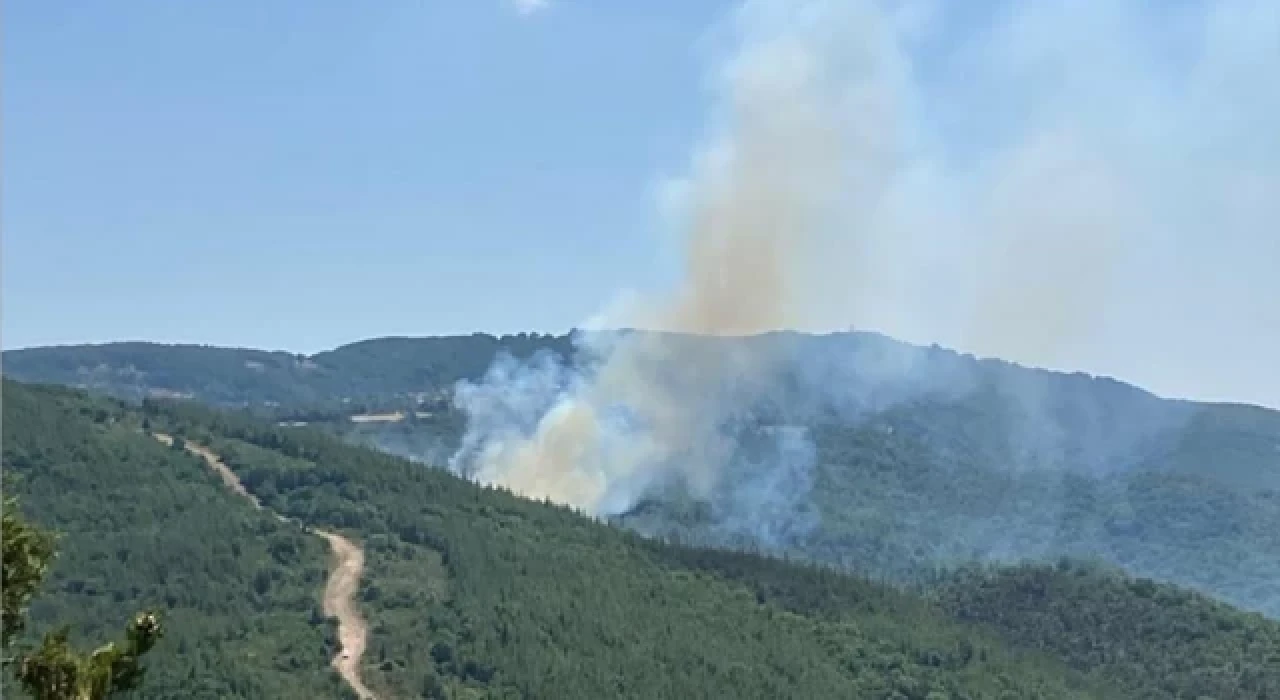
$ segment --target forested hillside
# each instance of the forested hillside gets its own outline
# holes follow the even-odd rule
[[[1280,412],[1249,406],[1204,404],[1165,400],[1115,380],[1037,370],[935,348],[915,347],[869,333],[806,334],[780,333],[737,339],[672,337],[671,343],[710,344],[769,357],[776,370],[745,412],[756,426],[802,426],[817,452],[813,465],[785,480],[787,503],[771,504],[768,518],[746,512],[731,499],[691,501],[677,489],[656,493],[617,520],[643,532],[673,534],[708,545],[772,546],[808,558],[907,583],[935,568],[978,561],[1053,561],[1062,556],[1097,557],[1137,574],[1193,587],[1228,601],[1280,617]],[[388,338],[363,341],[308,358],[256,351],[132,344],[33,349],[5,353],[5,372],[11,375],[87,386],[135,398],[151,393],[189,395],[204,402],[250,406],[275,420],[316,422],[345,439],[438,466],[447,465],[468,425],[466,414],[450,404],[450,389],[459,379],[478,380],[501,352],[525,359],[540,353],[581,364],[578,341],[571,337],[527,335],[495,337],[478,334],[448,338]],[[383,412],[400,420],[354,423],[349,418],[363,412]],[[748,477],[734,464],[725,475],[726,491]]]
[[[802,590],[822,591],[832,580],[844,581],[851,595],[837,615],[795,611],[761,598],[756,591],[699,563],[697,553],[658,545],[559,508],[476,487],[451,475],[339,442],[312,431],[291,431],[233,416],[213,416],[194,406],[148,404],[151,419],[217,450],[265,505],[291,517],[347,530],[365,540],[370,576],[362,598],[373,628],[367,677],[372,686],[403,694],[419,689],[446,696],[479,689],[498,697],[830,697],[854,692],[911,697],[966,692],[975,697],[1087,697],[1089,685],[1049,660],[1024,655],[978,629],[952,623],[922,599],[838,575],[791,567],[790,576]],[[774,566],[759,557],[731,554],[749,568]]]
[[[768,357],[771,369],[754,412],[763,419],[844,428],[894,410],[897,427],[911,430],[939,461],[954,455],[1004,468],[1060,467],[1092,475],[1123,471],[1148,461],[1253,487],[1280,489],[1280,412],[1255,407],[1165,400],[1113,379],[1027,368],[997,360],[980,359],[941,348],[914,346],[872,333],[854,332],[819,335],[784,332],[741,338],[709,338],[669,335],[662,341]],[[5,351],[2,370],[9,378],[87,388],[122,397],[189,397],[209,404],[255,407],[278,418],[344,418],[358,412],[410,407],[424,401],[446,406],[458,380],[480,380],[500,355],[523,360],[543,353],[579,369],[589,363],[582,350],[583,342],[607,345],[610,333],[558,336],[533,334],[369,339],[311,356],[246,349],[140,343],[45,347]]]
[[[320,613],[319,591],[324,582],[327,551],[323,542],[251,509],[230,494],[197,458],[166,448],[142,432],[142,418],[115,402],[61,389],[29,387],[6,380],[3,387],[3,472],[17,478],[17,492],[28,518],[61,534],[58,556],[46,585],[31,605],[29,630],[32,640],[52,625],[68,623],[79,645],[116,636],[136,609],[162,610],[167,635],[148,656],[145,698],[191,698],[338,697],[341,686],[326,665],[333,650],[333,631]]]
[[[1064,556],[1101,559],[1132,573],[1188,586],[1280,619],[1280,490],[1245,488],[1185,463],[1152,459],[1124,471],[1093,475],[1046,469],[1013,471],[957,449],[942,456],[928,436],[914,429],[917,419],[911,410],[891,411],[854,427],[822,427],[813,432],[817,453],[812,486],[791,500],[790,519],[774,513],[774,545],[784,552],[908,583],[940,566],[954,566],[976,561],[1053,562]],[[657,494],[616,521],[644,532],[679,537],[709,545],[746,544],[758,539],[750,528],[728,528],[716,501],[694,502],[679,491]],[[383,427],[385,447],[407,444],[391,427]]]
[[[1122,384],[1073,376],[1018,374],[1015,367],[995,370],[1048,381],[1033,393],[1056,398],[1024,404],[1003,397],[1029,386],[992,384],[954,397],[925,396],[873,408],[845,408],[835,413],[806,408],[803,417],[762,413],[758,425],[737,434],[746,458],[729,464],[720,491],[695,501],[678,486],[656,491],[614,521],[646,533],[674,536],[709,546],[760,546],[906,583],[941,566],[966,565],[975,561],[1052,562],[1064,556],[1101,559],[1135,574],[1186,585],[1232,603],[1280,616],[1280,414],[1257,407],[1168,403]],[[389,423],[324,422],[323,426],[348,440],[439,466],[447,464],[467,426],[466,414],[446,410]],[[748,458],[759,433],[787,417],[804,426],[813,448],[813,460],[791,463],[766,453],[762,467]],[[816,391],[795,389],[779,406],[804,407]],[[1135,421],[1146,425],[1132,434],[1127,427]]]
[[[329,405],[351,412],[361,405],[373,407],[450,387],[458,379],[480,377],[500,351],[527,358],[540,348],[569,353],[568,336],[519,335],[498,337],[482,334],[433,338],[382,338],[358,342],[312,356],[250,349],[132,342],[9,350],[2,353],[5,376],[24,381],[59,384],[96,390],[119,397],[186,396],[219,406],[278,405],[310,408]]]
[[[748,554],[664,544],[583,518],[563,508],[522,500],[397,458],[342,443],[315,430],[283,428],[243,415],[216,413],[191,403],[147,402],[141,409],[68,391],[4,383],[5,467],[19,472],[31,515],[66,532],[65,551],[39,617],[73,620],[83,630],[120,626],[107,611],[152,605],[166,613],[170,635],[149,661],[156,676],[147,697],[177,697],[174,683],[193,682],[184,697],[337,697],[341,691],[325,666],[329,628],[316,614],[325,552],[320,541],[236,502],[194,457],[162,447],[141,430],[165,430],[218,451],[267,507],[307,523],[341,529],[366,547],[368,567],[359,602],[372,627],[364,670],[367,683],[391,697],[872,697],[947,698],[1172,697],[1265,698],[1280,693],[1280,626],[1255,615],[1243,614],[1164,586],[1118,578],[1115,587],[1074,585],[1075,569],[1046,569],[1033,585],[997,585],[980,576],[948,578],[925,597],[842,574]],[[1043,597],[1065,636],[1053,644],[1035,636],[1041,624],[1023,601]],[[1135,664],[1125,661],[1142,639],[1165,630],[1181,631]],[[1143,629],[1113,627],[1125,615],[1149,621]],[[1111,654],[1088,658],[1079,650],[1102,644]]]
[[[956,572],[931,592],[952,615],[961,620],[985,622],[1001,630],[1018,646],[1048,650],[1077,670],[1100,672],[1121,687],[1143,687],[1151,697],[1213,697],[1272,698],[1280,691],[1276,681],[1280,662],[1280,643],[1276,623],[1181,589],[1157,585],[1148,579],[1134,579],[1095,566],[1062,560],[1058,564]]]

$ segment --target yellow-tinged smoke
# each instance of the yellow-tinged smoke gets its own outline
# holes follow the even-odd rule
[[[1193,357],[1196,342],[1170,308],[1212,310],[1195,316],[1206,327],[1273,317],[1271,296],[1241,291],[1275,286],[1269,265],[1280,255],[1270,224],[1280,217],[1280,198],[1262,196],[1280,189],[1280,133],[1263,128],[1280,118],[1279,60],[1273,50],[1280,10],[1255,0],[1229,0],[1193,10],[1205,14],[1184,69],[1155,67],[1181,29],[1159,30],[1138,4],[1094,3],[1085,12],[1059,1],[1012,4],[960,39],[940,40],[945,16],[969,5],[927,0],[763,0],[745,3],[732,19],[733,48],[715,79],[711,133],[674,191],[683,270],[670,294],[644,296],[598,325],[652,332],[585,335],[579,341],[595,361],[588,367],[498,364],[486,381],[461,385],[456,395],[470,422],[452,467],[481,481],[601,514],[624,509],[658,480],[678,477],[696,493],[711,492],[738,445],[726,426],[766,390],[780,357],[706,336],[741,336],[788,328],[877,328],[908,340],[933,341],[1033,364],[1100,368],[1145,382],[1144,370],[1185,378],[1173,356]],[[1247,349],[1259,363],[1279,350],[1280,333],[1253,335]],[[1239,96],[1216,86],[1252,85]],[[1225,362],[1219,376],[1237,371]]]
[[[763,42],[744,46],[722,81],[723,123],[710,146],[697,156],[683,190],[684,277],[670,296],[644,300],[615,323],[619,326],[706,336],[740,336],[796,326],[802,305],[795,282],[837,196],[844,150],[835,90],[803,20]],[[718,432],[725,413],[721,394],[731,385],[737,400],[745,399],[742,389],[766,373],[768,356],[733,352],[722,345],[691,342],[660,332],[625,334],[612,345],[588,381],[561,396],[530,433],[494,440],[478,453],[470,471],[481,481],[499,484],[526,496],[574,505],[594,514],[606,509],[606,496],[629,502],[636,494],[610,494],[614,484],[644,485],[634,480],[661,469],[675,470],[696,493],[710,490],[733,445]],[[611,424],[601,415],[617,406],[626,410],[632,429]]]

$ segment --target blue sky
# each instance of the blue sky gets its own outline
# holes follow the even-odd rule
[[[700,124],[696,44],[715,8],[674,1],[642,13],[631,3],[585,3],[523,15],[501,2],[173,2],[142,0],[123,3],[6,3],[4,22],[4,346],[135,338],[315,350],[374,335],[566,329],[586,317],[617,279],[646,281],[656,273],[648,232],[654,174],[681,165]]]
[[[1280,6],[1266,0],[1143,2],[757,1],[728,23],[737,3],[576,1],[203,2],[45,3],[28,0],[3,5],[3,347],[134,339],[316,351],[371,336],[565,330],[638,297],[670,319],[689,316],[653,290],[697,288],[681,265],[681,246],[729,235],[691,214],[718,205],[719,167],[744,167],[751,152],[807,153],[815,124],[830,127],[838,177],[797,155],[779,156],[776,173],[734,172],[727,181],[785,188],[800,182],[838,195],[821,211],[791,212],[815,230],[774,232],[784,285],[757,323],[826,329],[856,326],[1029,363],[1113,374],[1171,395],[1280,404],[1280,83]],[[731,200],[743,222],[753,202]],[[740,155],[717,166],[714,153]]]

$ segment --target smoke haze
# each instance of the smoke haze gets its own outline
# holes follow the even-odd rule
[[[675,481],[699,497],[715,494],[752,512],[768,512],[770,494],[799,504],[812,481],[813,452],[802,429],[779,422],[772,446],[743,456],[740,437],[791,356],[776,343],[734,343],[714,339],[788,329],[877,328],[899,337],[1039,364],[1114,367],[1126,357],[1109,351],[1141,335],[1154,355],[1126,377],[1169,377],[1210,340],[1186,337],[1170,319],[1195,313],[1207,328],[1232,321],[1257,323],[1259,343],[1235,351],[1261,358],[1280,356],[1280,303],[1247,294],[1280,264],[1280,75],[1280,5],[1260,2],[1173,3],[1156,17],[1139,3],[1000,2],[980,10],[965,2],[746,2],[713,37],[726,47],[712,74],[709,130],[684,175],[661,188],[684,265],[674,289],[616,299],[575,339],[583,360],[567,364],[547,355],[525,364],[504,357],[481,382],[460,384],[455,396],[470,425],[451,467],[480,481],[605,515],[626,511],[650,489]],[[859,364],[851,356],[846,373],[884,372],[905,378],[914,358]],[[971,379],[938,372],[918,390],[962,390]],[[1031,435],[1051,434],[1031,392],[1024,394]],[[1178,257],[1183,249],[1206,250],[1205,260],[1236,260],[1229,272]],[[1203,299],[1233,299],[1246,312],[1215,315]],[[720,482],[728,465],[754,464],[730,489]],[[844,402],[849,383],[809,387]],[[1254,255],[1219,256],[1216,251],[1246,248]]]

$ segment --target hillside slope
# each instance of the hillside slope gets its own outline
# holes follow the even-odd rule
[[[1165,605],[1187,595],[1164,586],[1110,588],[1097,596],[1091,586],[1048,585],[1053,610],[1070,612],[1072,635],[1119,650],[1110,658],[1081,660],[1076,646],[1055,647],[1034,636],[1038,618],[982,616],[1026,595],[1016,586],[993,594],[960,578],[937,601],[841,574],[747,554],[662,544],[582,517],[565,509],[518,499],[406,461],[344,444],[317,431],[281,428],[245,415],[216,413],[192,403],[148,402],[140,409],[70,391],[4,382],[5,468],[23,472],[22,494],[36,514],[67,532],[66,552],[38,618],[68,620],[87,632],[115,624],[106,611],[152,605],[166,614],[172,634],[154,657],[149,697],[340,697],[345,691],[326,667],[333,628],[318,618],[322,543],[237,501],[195,457],[162,446],[141,429],[173,433],[214,450],[263,504],[308,526],[338,529],[365,546],[367,567],[358,603],[371,626],[362,672],[367,683],[385,697],[842,697],[969,698],[1168,697],[1194,691],[1210,697],[1264,697],[1279,690],[1280,625],[1221,606]],[[1196,643],[1174,638],[1137,667],[1122,660],[1144,638],[1102,624],[1123,610],[1140,615],[1158,630],[1189,630]],[[1228,678],[1217,670],[1232,659],[1256,660]]]
[[[95,390],[118,397],[183,396],[222,406],[270,405],[313,406],[331,403],[341,406],[343,398],[370,405],[451,386],[457,379],[481,377],[499,351],[527,358],[540,348],[568,353],[569,343],[567,336],[518,335],[498,337],[483,334],[432,338],[381,338],[357,342],[311,356],[241,348],[132,342],[44,347],[10,350],[3,352],[4,375],[21,381],[58,384]]]
[[[332,551],[333,568],[325,584],[323,596],[323,613],[337,619],[338,647],[331,664],[355,694],[363,700],[374,700],[374,696],[363,683],[360,676],[360,664],[367,641],[367,624],[353,600],[363,574],[364,551],[356,544],[337,533],[305,527],[303,531],[319,536],[328,543]],[[235,474],[218,455],[202,445],[184,441],[181,447],[201,458],[229,489],[260,511],[262,507],[257,498],[246,490]],[[152,433],[153,437],[166,446],[178,446],[178,441],[166,433]],[[294,522],[277,513],[271,513],[279,522]]]
[[[1165,400],[1114,379],[1034,369],[996,360],[980,359],[940,348],[911,346],[874,333],[854,332],[819,335],[785,332],[736,339],[660,335],[661,342],[760,355],[773,368],[753,412],[763,419],[813,425],[855,426],[891,410],[906,409],[910,425],[940,460],[958,451],[968,458],[1003,468],[1059,467],[1090,475],[1103,475],[1152,461],[1248,487],[1280,490],[1280,412],[1258,407]],[[501,354],[524,360],[542,353],[581,368],[581,339],[575,336],[474,334],[469,336],[369,339],[308,357],[282,352],[137,342],[21,349],[3,352],[4,375],[21,381],[63,384],[129,398],[182,396],[214,405],[272,407],[282,417],[313,412],[333,417],[447,399],[458,380],[479,381]],[[609,338],[609,332],[582,337]]]
[[[528,502],[381,454],[345,445],[314,431],[280,428],[241,416],[211,413],[195,404],[148,403],[150,414],[216,446],[250,489],[280,511],[368,534],[371,589],[364,594],[374,627],[371,649],[385,659],[371,672],[373,681],[395,688],[425,651],[441,684],[463,682],[543,696],[685,695],[795,697],[844,696],[858,688],[872,698],[895,687],[904,697],[949,696],[967,685],[978,698],[1031,675],[1035,684],[1063,682],[1044,697],[1067,697],[1084,690],[1051,659],[1036,661],[1034,655],[1047,648],[1104,690],[1127,698],[1168,697],[1169,688],[1192,688],[1209,697],[1265,697],[1280,691],[1280,669],[1269,662],[1280,650],[1280,624],[1163,585],[1097,587],[1073,584],[1077,571],[1051,569],[1054,610],[1069,612],[1067,646],[1056,648],[1033,637],[1035,626],[1021,618],[961,620],[967,611],[1001,609],[981,578],[955,578],[937,603],[861,579],[748,554],[665,544],[594,523],[561,508]],[[1145,635],[1109,628],[1107,620],[1119,614],[1149,618],[1150,630],[1191,630],[1196,643],[1174,639],[1144,653]],[[1119,650],[1112,657],[1082,660],[1071,645],[1081,638]],[[1248,673],[1236,678],[1216,673],[1223,659],[1240,659]],[[1148,654],[1146,666],[1134,667],[1124,655]],[[1011,605],[1024,593],[1016,585],[1007,593]],[[975,670],[973,662],[1011,664]],[[978,599],[967,608],[946,602]],[[1026,685],[1015,697],[1035,697]],[[1105,580],[1129,581],[1115,573]]]
[[[140,432],[141,419],[117,403],[60,389],[34,388],[7,381],[3,385],[3,470],[16,478],[22,505],[33,521],[62,533],[58,556],[47,584],[32,604],[30,625],[33,638],[56,622],[70,624],[76,640],[101,639],[116,632],[135,608],[162,610],[167,630],[165,639],[148,657],[147,698],[190,698],[337,697],[343,686],[327,666],[334,647],[333,631],[321,615],[319,593],[325,579],[326,550],[322,541],[250,508],[226,491],[197,457],[169,449]]]
[[[63,555],[32,614],[33,634],[55,619],[89,635],[119,624],[110,611],[147,607],[162,611],[171,633],[151,657],[146,697],[342,697],[346,692],[326,665],[333,647],[331,627],[318,612],[325,553],[319,539],[236,498],[196,456],[162,446],[149,431],[177,434],[221,452],[265,505],[308,524],[341,529],[366,543],[369,565],[358,602],[372,624],[363,670],[369,685],[389,697],[830,697],[851,689],[910,697],[964,692],[971,697],[1092,697],[1070,673],[1048,661],[1025,658],[980,631],[950,622],[922,601],[862,583],[846,614],[830,620],[796,614],[760,601],[742,585],[676,562],[648,543],[559,509],[487,491],[445,474],[317,436],[301,442],[264,424],[177,406],[139,413],[120,403],[65,390],[4,382],[5,470],[20,473],[20,495],[35,519],[64,532]],[[958,649],[980,649],[982,657],[935,663]]]
[[[911,581],[923,570],[977,561],[1055,560],[1061,556],[1098,557],[1140,575],[1190,586],[1231,602],[1280,617],[1280,413],[1257,407],[1169,401],[1111,379],[1036,370],[933,348],[914,347],[866,332],[815,335],[779,333],[740,339],[672,337],[670,342],[760,354],[776,361],[777,371],[744,411],[757,426],[801,426],[810,434],[817,458],[811,469],[786,477],[785,502],[771,503],[764,518],[757,502],[734,501],[760,478],[733,465],[724,476],[726,497],[693,503],[680,491],[658,492],[617,520],[647,533],[672,533],[711,546],[761,545],[899,581]],[[4,354],[6,374],[88,385],[134,398],[156,390],[193,396],[209,403],[251,404],[279,419],[317,420],[346,439],[437,465],[447,464],[468,425],[468,416],[447,404],[448,388],[458,379],[479,380],[500,351],[525,359],[543,351],[561,359],[577,357],[574,339],[562,336],[476,336],[448,338],[388,338],[363,341],[309,358],[249,351],[131,344],[23,350]],[[401,422],[351,423],[350,415],[370,410],[400,410]],[[264,400],[287,404],[273,408],[260,406]]]
[[[464,697],[467,688],[497,697],[832,697],[858,689],[875,695],[898,691],[909,697],[965,690],[973,696],[1067,697],[1088,695],[1051,661],[1020,660],[992,636],[952,623],[921,600],[870,584],[857,584],[844,612],[834,617],[798,614],[764,602],[741,584],[672,558],[669,550],[561,509],[481,489],[454,477],[310,433],[289,432],[232,416],[204,414],[196,406],[150,406],[150,417],[213,447],[268,507],[309,522],[343,528],[365,541],[369,574],[362,600],[371,622],[369,685],[394,696],[425,689],[439,695]],[[929,654],[950,657],[967,647],[972,658],[935,665]],[[792,574],[817,586],[827,576],[796,569]],[[744,556],[749,567],[768,562]]]
[[[908,365],[918,368],[880,381],[873,375],[840,380],[837,365],[822,365],[818,350],[803,350],[816,359],[802,368],[809,377],[783,379],[735,436],[740,456],[727,466],[717,491],[696,500],[678,485],[654,491],[614,521],[646,533],[673,535],[708,546],[758,546],[906,583],[939,567],[975,562],[1055,561],[1064,556],[1102,559],[1137,575],[1177,583],[1280,618],[1280,413],[1256,407],[1170,402],[1110,380],[1038,372],[990,362],[980,374],[957,356],[926,349]],[[468,426],[466,413],[446,409],[390,423],[325,422],[322,426],[351,441],[439,466],[448,464]],[[769,431],[797,426],[807,434],[813,459],[787,459],[770,447]],[[862,359],[868,367],[884,367],[864,345]],[[838,340],[798,337],[802,348]],[[903,379],[924,372],[923,389]]]
[[[1150,697],[1192,697],[1271,698],[1280,695],[1280,625],[1184,590],[1154,584],[1149,579],[1133,579],[1092,566],[1063,561],[1054,566],[1026,566],[985,571],[958,572],[933,591],[943,607],[961,620],[985,622],[1003,631],[1007,639],[1022,647],[1046,649],[1078,670],[1103,672],[1111,681],[1123,687],[1140,685]]]

